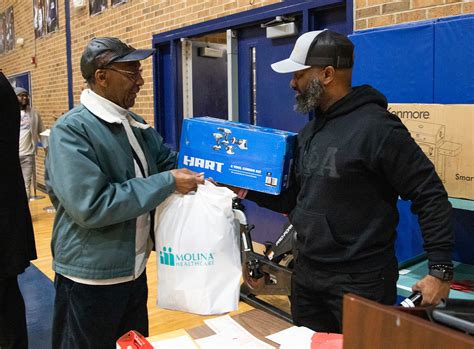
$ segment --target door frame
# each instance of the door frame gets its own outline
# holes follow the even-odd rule
[[[152,46],[157,53],[153,62],[154,116],[155,128],[163,134],[165,126],[171,129],[167,133],[171,139],[165,139],[166,144],[174,149],[178,149],[179,136],[182,119],[182,93],[180,76],[181,70],[180,63],[180,38],[189,38],[226,30],[232,30],[257,24],[275,17],[299,13],[302,18],[302,33],[315,29],[316,23],[312,20],[314,11],[345,7],[345,35],[353,32],[353,0],[284,0],[280,3],[273,4],[204,22],[166,32],[153,35]],[[170,81],[164,82],[161,73],[165,69],[171,69]],[[168,100],[163,100],[163,88],[169,88],[171,92],[168,96]],[[167,103],[166,113],[162,103]],[[163,60],[169,60],[164,67]]]

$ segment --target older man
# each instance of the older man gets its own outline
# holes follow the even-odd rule
[[[185,169],[175,169],[176,153],[164,146],[162,137],[141,118],[130,110],[144,81],[141,74],[140,61],[152,55],[152,50],[137,50],[115,38],[93,38],[86,47],[81,58],[81,71],[90,88],[82,91],[80,104],[58,120],[51,131],[46,168],[46,181],[48,192],[57,211],[52,238],[53,268],[56,273],[55,283],[56,291],[53,330],[53,348],[111,348],[119,336],[132,329],[148,335],[146,263],[153,244],[153,210],[174,191],[185,194],[196,189],[197,185],[203,182],[203,176]]]
[[[351,292],[385,304],[394,304],[396,297],[396,283],[398,272],[394,249],[398,219],[397,204],[398,196],[412,201],[412,211],[418,215],[431,272],[412,288],[422,293],[424,304],[435,304],[448,295],[453,272],[452,262],[453,234],[451,224],[451,207],[445,190],[433,166],[398,118],[387,111],[387,100],[381,93],[367,85],[352,88],[353,44],[345,36],[328,30],[304,33],[297,41],[289,59],[272,64],[272,68],[279,73],[294,73],[291,86],[296,92],[296,110],[303,113],[314,112],[315,116],[299,133],[293,181],[289,189],[276,198],[250,191],[246,197],[262,206],[281,212],[289,213],[289,217],[297,232],[298,255],[293,273],[291,303],[292,315],[296,324],[309,327],[317,331],[340,332],[342,328],[342,298],[344,293]]]
[[[30,106],[29,92],[21,87],[16,87],[15,90],[21,110],[19,147],[19,153],[21,165],[27,196],[30,197],[30,190],[32,182],[33,174],[35,170],[35,157],[38,143],[40,139],[40,133],[43,132],[44,128],[41,117],[37,111]]]

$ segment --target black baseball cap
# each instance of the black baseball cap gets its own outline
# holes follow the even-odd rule
[[[117,38],[109,37],[98,37],[92,39],[85,48],[81,58],[80,65],[82,76],[87,80],[93,76],[96,70],[104,67],[114,62],[129,62],[142,60],[147,58],[153,54],[154,50],[152,49],[136,49],[126,44]]]
[[[313,66],[320,67],[332,66],[335,68],[351,68],[353,65],[353,56],[354,46],[350,40],[344,35],[325,29],[326,30],[308,32],[300,36],[297,40],[289,58],[275,63],[271,65],[272,69],[279,73],[291,73],[309,68]]]

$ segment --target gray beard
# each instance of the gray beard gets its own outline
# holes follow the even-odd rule
[[[295,99],[296,97],[296,102],[294,106],[294,111],[301,113],[306,114],[317,108],[320,105],[323,93],[324,93],[324,88],[319,79],[313,79],[309,84],[307,89],[304,92],[296,94]]]

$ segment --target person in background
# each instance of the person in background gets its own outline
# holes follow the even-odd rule
[[[20,163],[18,150],[19,146],[20,120],[20,107],[14,91],[4,74],[0,72],[0,119],[2,123],[0,130],[0,162],[2,166],[0,173],[0,319],[0,348],[28,348],[28,342],[24,300],[20,291],[17,277],[30,265],[30,261],[36,259],[36,252],[33,229]]]
[[[394,304],[396,300],[396,282],[398,278],[398,266],[394,246],[398,221],[397,197],[412,201],[412,210],[418,217],[422,232],[429,265],[429,274],[414,285],[413,290],[423,293],[423,305],[436,304],[448,296],[453,275],[452,252],[453,248],[452,211],[445,189],[431,162],[412,138],[399,118],[387,111],[387,101],[384,95],[368,85],[352,87],[353,44],[347,37],[329,30],[307,32],[299,37],[289,58],[271,65],[277,73],[294,73],[290,85],[296,92],[295,110],[304,114],[314,112],[314,117],[298,134],[293,179],[289,188],[277,197],[241,189],[238,195],[256,202],[261,206],[287,214],[297,233],[297,256],[292,276],[291,309],[295,325],[302,325],[319,332],[342,332],[342,295],[350,292],[384,304]]]
[[[163,138],[138,115],[130,111],[144,82],[140,61],[152,55],[153,50],[137,50],[114,37],[93,38],[87,45],[81,57],[80,70],[89,87],[82,91],[79,105],[57,120],[50,133],[48,154],[46,161],[46,187],[57,213],[53,229],[52,248],[56,295],[54,307],[53,334],[53,348],[113,348],[117,339],[130,330],[137,330],[147,337],[148,331],[146,264],[153,245],[154,209],[175,191],[185,194],[196,190],[198,184],[204,184],[203,175],[184,169],[175,169],[178,155],[163,144]]]
[[[28,91],[21,87],[16,87],[15,90],[21,110],[19,148],[19,153],[22,171],[24,179],[27,196],[30,197],[30,188],[32,183],[33,173],[35,170],[35,160],[37,145],[40,140],[40,133],[44,131],[44,127],[40,115],[34,108],[30,107],[30,101]]]

